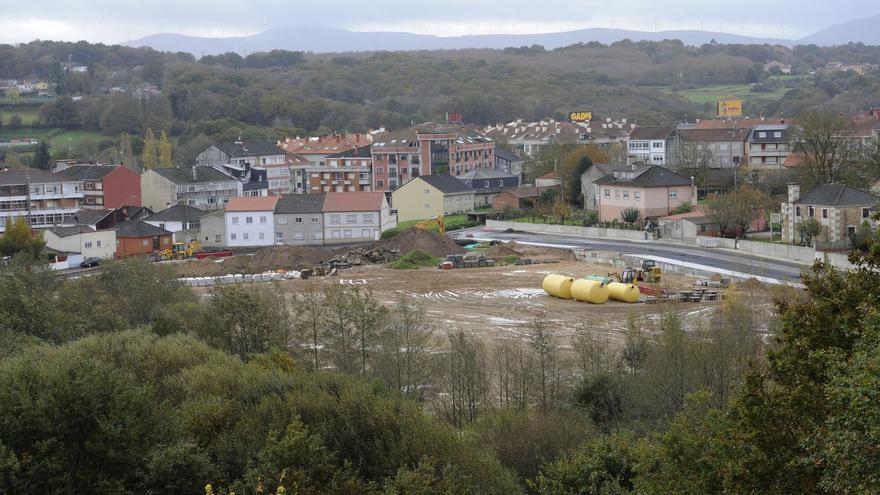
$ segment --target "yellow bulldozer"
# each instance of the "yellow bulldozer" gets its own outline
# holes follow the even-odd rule
[[[659,283],[661,279],[662,273],[661,267],[653,260],[642,260],[642,264],[641,268],[626,267],[620,274],[614,273],[609,273],[609,277],[623,283],[637,285],[641,282],[650,283]]]
[[[440,235],[445,235],[446,232],[444,216],[440,215],[417,223],[413,227],[424,230],[429,230],[435,225],[437,225],[437,228]]]
[[[197,253],[201,251],[201,245],[197,240],[193,240],[189,244],[179,243],[174,243],[172,247],[161,251],[157,255],[157,259],[160,261],[177,260],[184,260],[192,257]]]

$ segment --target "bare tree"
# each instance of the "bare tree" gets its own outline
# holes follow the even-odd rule
[[[376,301],[371,292],[356,288],[349,292],[348,303],[351,316],[351,323],[355,331],[360,361],[361,375],[367,375],[368,362],[377,344],[379,332],[387,316],[387,309]]]
[[[402,395],[419,396],[422,387],[426,385],[430,377],[433,364],[431,351],[434,343],[434,325],[425,313],[423,308],[415,304],[402,295],[391,310],[379,337],[381,348],[377,356],[376,369],[377,375]]]
[[[319,371],[322,367],[321,350],[323,346],[324,314],[324,296],[318,291],[309,291],[297,297],[294,303],[297,332],[303,345],[309,348],[311,355],[310,363],[313,371]]]
[[[487,359],[485,348],[480,340],[460,332],[449,335],[449,346],[446,353],[444,367],[444,394],[440,403],[440,408],[447,420],[456,427],[461,427],[475,420],[482,408],[486,406],[489,386],[488,382]]]
[[[529,403],[529,390],[531,386],[532,368],[531,357],[525,348],[522,340],[516,339],[503,339],[496,342],[493,352],[493,369],[495,386],[498,394],[499,407],[526,410]]]
[[[712,164],[713,156],[710,150],[702,143],[690,141],[681,141],[677,147],[673,158],[673,162],[678,171],[685,174],[693,177],[695,182],[698,187],[706,188],[708,184],[710,169]]]
[[[798,124],[790,134],[790,149],[803,157],[804,164],[801,169],[804,173],[803,182],[808,186],[817,186],[841,181],[857,161],[860,153],[859,143],[855,138],[855,128],[853,120],[846,116],[830,112],[810,111],[799,116],[797,120]]]
[[[324,302],[323,321],[325,341],[330,352],[333,363],[337,370],[350,374],[354,373],[358,366],[358,351],[356,330],[352,324],[350,302],[346,289],[339,285],[331,285],[324,290],[323,295]]]
[[[561,392],[562,378],[562,373],[559,350],[552,334],[547,327],[546,316],[542,313],[535,317],[531,324],[529,339],[529,343],[534,355],[535,394],[541,411],[545,413],[554,408],[557,399]]]
[[[610,349],[606,340],[599,338],[593,333],[587,330],[584,325],[580,324],[576,328],[576,334],[572,339],[572,347],[577,358],[582,374],[587,375],[610,371],[614,366],[616,359],[615,353]]]

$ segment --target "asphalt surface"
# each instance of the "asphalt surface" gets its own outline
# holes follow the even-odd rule
[[[523,232],[510,233],[478,227],[463,231],[454,237],[465,237],[472,236],[476,239],[487,240],[526,242],[550,247],[579,248],[597,251],[610,251],[622,254],[660,257],[687,263],[700,265],[711,268],[743,273],[757,277],[769,278],[784,282],[801,283],[801,271],[808,267],[798,263],[757,257],[729,250],[706,248],[700,248],[648,241],[642,242],[586,238],[574,236]]]

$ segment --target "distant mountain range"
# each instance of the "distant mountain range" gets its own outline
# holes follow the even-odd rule
[[[714,41],[725,44],[775,44],[790,46],[800,44],[839,45],[853,41],[880,46],[880,15],[829,27],[799,40],[765,39],[724,33],[693,30],[652,32],[599,28],[594,28],[557,33],[512,35],[508,34],[443,37],[402,32],[358,32],[328,27],[280,27],[243,37],[207,38],[167,33],[157,34],[121,43],[133,47],[147,46],[162,51],[184,51],[199,56],[233,52],[242,54],[268,51],[275,49],[321,53],[372,51],[401,51],[457,49],[498,49],[538,44],[551,49],[583,42],[597,41],[606,44],[626,39],[637,41],[658,41],[666,39],[677,39],[688,45],[700,45]]]

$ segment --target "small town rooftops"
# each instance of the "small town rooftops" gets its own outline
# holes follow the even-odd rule
[[[94,225],[110,215],[115,211],[111,209],[82,209],[74,215],[77,225]]]
[[[276,214],[318,213],[322,212],[325,199],[325,193],[320,193],[316,194],[286,194],[281,196],[278,200],[275,211]]]
[[[667,187],[691,185],[691,179],[678,174],[661,166],[651,166],[641,170],[618,172],[607,175],[595,181],[595,184],[602,185],[625,185],[635,187]]]
[[[515,178],[518,176],[515,174],[506,173],[500,170],[490,169],[477,169],[455,177],[461,181],[485,179],[492,179]]]
[[[241,212],[264,211],[274,211],[275,209],[278,198],[275,196],[266,196],[262,197],[231,197],[224,211],[231,212]]]
[[[57,174],[53,174],[37,169],[12,169],[8,170],[0,170],[0,185],[23,185],[29,183],[33,184],[56,183],[71,181],[73,179]]]
[[[130,220],[116,225],[116,234],[117,238],[138,238],[164,236],[169,236],[173,234],[168,231],[141,221]]]
[[[474,190],[471,186],[453,176],[444,174],[439,174],[437,175],[433,175],[421,176],[418,178],[445,194],[457,194],[473,192]]]
[[[79,180],[97,180],[101,179],[115,170],[118,166],[114,165],[75,165],[58,172],[59,175],[72,179]]]
[[[209,166],[197,166],[194,174],[192,168],[162,168],[152,169],[152,171],[176,184],[184,184],[214,182],[236,181],[235,178],[217,170]]]
[[[675,128],[669,127],[638,126],[637,126],[629,133],[629,139],[634,140],[666,140],[672,133]]]
[[[514,153],[505,149],[496,147],[494,152],[495,156],[504,160],[511,162],[519,162],[524,160]]]
[[[175,205],[148,217],[144,220],[159,222],[192,222],[198,220],[207,213],[206,211],[189,205]]]
[[[798,204],[843,207],[873,207],[878,203],[877,199],[872,195],[864,191],[840,184],[829,184],[817,187],[810,191],[796,202]]]
[[[247,143],[239,141],[235,142],[220,143],[213,145],[221,151],[231,157],[263,156],[264,155],[282,155],[286,153],[276,145],[271,143],[263,143],[259,142]]]
[[[375,211],[378,211],[382,209],[385,196],[383,192],[327,192],[325,198],[323,208],[323,212]]]
[[[88,226],[84,225],[76,225],[72,226],[58,226],[52,227],[46,230],[61,238],[68,237],[79,234],[86,233],[93,233],[97,231]]]

